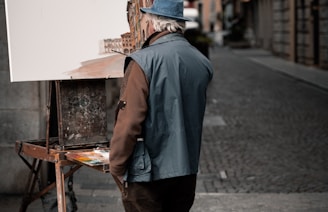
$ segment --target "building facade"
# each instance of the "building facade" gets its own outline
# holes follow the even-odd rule
[[[246,38],[251,46],[260,47],[268,50],[280,57],[290,61],[327,70],[328,66],[328,0],[225,0],[224,6],[230,5],[234,8],[233,15],[239,15],[243,18],[244,30],[244,34]]]
[[[154,0],[128,0],[127,7],[127,17],[130,28],[131,36],[132,47],[132,51],[134,51],[141,48],[143,46],[142,45],[149,35],[148,36],[147,23],[141,18],[143,17],[140,11],[141,6],[142,7],[150,7],[153,3]]]
[[[222,23],[221,19],[222,13],[222,4],[221,0],[198,0],[198,5],[201,5],[200,8],[201,11],[199,15],[200,15],[200,19],[202,23],[201,25],[202,27],[202,31],[207,33],[210,32],[217,32],[221,30],[222,30]]]
[[[121,41],[122,47],[121,45],[122,53],[123,53],[127,55],[131,53],[132,51],[133,53],[133,41],[131,37],[131,33],[129,32],[127,33],[125,33],[121,35]]]

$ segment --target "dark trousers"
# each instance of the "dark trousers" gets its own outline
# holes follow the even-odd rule
[[[190,175],[186,176],[165,179],[151,182],[141,183],[128,183],[128,185],[123,186],[117,178],[113,176],[122,194],[122,201],[126,212],[188,212],[192,206],[194,201],[195,196],[196,182],[196,175]]]

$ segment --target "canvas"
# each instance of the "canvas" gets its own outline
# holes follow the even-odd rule
[[[130,32],[127,17],[127,0],[121,0],[18,0],[5,0],[8,40],[9,59],[10,69],[10,77],[12,82],[27,81],[62,80],[71,79],[114,78],[123,76],[123,65],[125,57],[122,42],[124,36]]]

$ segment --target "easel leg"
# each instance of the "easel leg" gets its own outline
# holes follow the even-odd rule
[[[58,212],[66,212],[66,206],[65,189],[65,181],[64,174],[62,169],[63,169],[60,163],[58,161],[55,165],[56,173],[56,182],[57,192],[57,196]]]
[[[38,179],[38,174],[40,170],[42,162],[41,160],[35,159],[33,160],[33,164],[31,165],[27,163],[27,164],[30,168],[30,171],[26,187],[25,192],[26,190],[26,192],[23,198],[20,208],[20,212],[24,212],[26,211],[28,206],[31,202],[35,200],[33,197],[33,193],[35,186],[36,182]]]

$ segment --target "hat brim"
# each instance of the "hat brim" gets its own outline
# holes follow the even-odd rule
[[[147,13],[156,15],[161,16],[162,16],[174,19],[178,21],[191,21],[191,19],[184,17],[171,16],[169,15],[160,13],[152,10],[152,8],[140,8],[140,11],[143,13]]]

